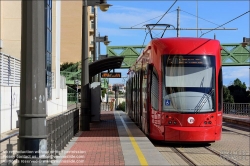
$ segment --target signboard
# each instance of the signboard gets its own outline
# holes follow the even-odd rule
[[[81,84],[80,83],[80,80],[76,80],[78,79],[74,80],[74,84],[77,85]]]
[[[101,73],[101,78],[121,78],[121,73],[112,73],[104,72],[106,73]]]

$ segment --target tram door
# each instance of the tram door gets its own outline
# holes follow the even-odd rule
[[[143,80],[142,74],[142,70],[140,70],[139,73],[139,96],[138,94],[139,98],[139,126],[141,129],[142,125],[142,108],[143,110],[142,106],[143,108],[142,103],[143,103],[142,96],[142,88],[143,90],[142,85],[142,80],[143,82],[142,78]]]
[[[138,105],[138,92],[139,88],[138,83],[138,72],[136,72],[135,77],[135,88],[136,86],[135,91],[135,121],[138,125],[139,120]]]
[[[149,64],[147,67],[146,74],[146,88],[145,86],[146,92],[146,114],[145,116],[147,120],[146,119],[145,129],[145,133],[148,134],[150,133],[150,125],[153,119],[152,120],[152,116],[151,107],[152,109],[151,100],[151,91],[152,77],[153,65]]]
[[[151,75],[151,105],[152,113],[153,123],[156,125],[161,125],[161,112],[159,110],[159,78],[157,72],[155,68],[154,67]]]
[[[135,74],[132,78],[132,85],[133,83],[132,90],[132,117],[134,118],[132,118],[135,122],[136,112],[136,79]]]

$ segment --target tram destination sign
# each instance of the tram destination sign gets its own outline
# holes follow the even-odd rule
[[[121,73],[120,72],[118,73],[119,72],[112,73],[104,72],[102,73],[101,74],[101,78],[121,78]]]

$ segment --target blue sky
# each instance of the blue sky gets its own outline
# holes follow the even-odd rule
[[[121,1],[115,0],[108,0],[108,3],[114,5],[106,12],[98,11],[98,32],[100,32],[101,36],[107,35],[111,41],[110,46],[135,45],[142,45],[146,34],[144,30],[130,30],[120,29],[120,27],[126,27],[126,28],[134,26],[139,28],[146,24],[152,23],[156,23],[161,17],[170,7],[173,4],[174,0],[148,1],[137,0],[132,1],[125,0]],[[180,28],[197,28],[197,8],[198,10],[198,28],[215,28],[229,21],[250,10],[250,4],[248,0],[242,1],[237,0],[231,1],[227,0],[221,1],[203,1],[199,0],[189,1],[179,0],[174,5],[159,23],[177,25],[177,13],[176,9],[180,6]],[[230,43],[241,43],[244,37],[250,37],[249,33],[250,29],[249,25],[250,13],[248,13],[222,27],[227,28],[236,28],[239,30],[219,30],[210,32],[204,35],[205,38],[214,38],[214,33],[217,39],[223,44]],[[249,66],[241,67],[223,67],[223,84],[227,86],[231,84],[237,77],[249,87]],[[181,37],[197,37],[197,30],[184,30],[179,32]],[[176,37],[176,31],[170,30],[172,31],[167,31],[165,37]],[[111,84],[118,83],[124,83],[124,79],[109,79]],[[106,48],[102,43],[101,54],[106,54]],[[122,72],[122,76],[126,76],[127,70],[117,70],[117,72]],[[148,35],[145,42],[145,45],[149,43],[151,37]],[[207,32],[207,30],[198,31],[198,37],[200,37],[202,33]],[[152,19],[151,21],[145,22],[145,21]]]

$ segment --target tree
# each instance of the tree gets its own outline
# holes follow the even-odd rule
[[[230,89],[230,94],[233,96],[235,104],[236,103],[245,103],[249,102],[249,99],[248,94],[246,90],[247,87],[246,86],[245,82],[242,83],[238,78],[234,80],[234,84],[228,87],[229,91]]]
[[[244,89],[246,89],[247,88],[245,82],[242,83],[238,78],[234,80],[234,84],[232,85],[237,86],[238,86]]]
[[[230,93],[229,89],[225,86],[223,86],[223,102],[228,103],[234,103],[234,99],[232,95]]]
[[[63,71],[68,68],[74,65],[74,63],[70,62],[66,62],[60,65],[60,71]]]
[[[118,111],[119,110],[122,110],[124,113],[125,109],[125,104],[127,103],[123,102],[121,103],[117,106]]]
[[[104,89],[100,92],[102,92],[102,97],[105,97],[106,92],[107,93],[106,89]]]

